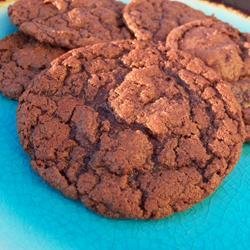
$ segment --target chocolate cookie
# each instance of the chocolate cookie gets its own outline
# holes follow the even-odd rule
[[[39,75],[34,84],[21,97],[18,115],[18,125],[21,142],[32,158],[32,166],[46,181],[69,197],[80,200],[88,207],[105,216],[127,218],[154,219],[164,217],[176,212],[185,210],[206,197],[216,189],[227,174],[232,170],[239,158],[245,131],[240,109],[230,89],[220,79],[215,72],[201,61],[183,53],[168,51],[162,46],[157,47],[134,41],[118,41],[120,42],[105,43],[70,51],[54,62],[51,68]]]
[[[9,15],[13,22],[20,27],[20,30],[29,35],[34,37],[41,42],[51,43],[50,44],[68,48],[75,48],[97,43],[99,42],[116,40],[130,38],[131,35],[125,26],[122,19],[122,11],[124,7],[124,4],[115,0],[79,0],[75,1],[61,0],[19,0],[9,7]]]
[[[238,101],[241,105],[243,114],[243,119],[245,123],[246,131],[246,141],[250,142],[250,75],[249,77],[243,78],[237,82],[231,85],[232,87],[232,89]]]
[[[204,18],[205,16],[201,11],[195,10],[188,6],[182,3],[165,0],[132,0],[131,3],[126,6],[124,10],[124,18],[126,22],[128,27],[133,31],[137,39],[144,40],[165,41],[168,34],[172,29],[181,25],[188,22],[198,19]]]
[[[19,32],[0,41],[0,91],[6,96],[13,99],[18,99],[34,77],[36,75],[49,66],[50,62],[64,53],[65,53],[65,50],[57,48],[42,44],[34,40]]]
[[[209,19],[204,19],[191,22],[175,29],[170,33],[167,39],[167,46],[184,51],[188,52],[201,59],[208,65],[216,70],[224,80],[230,82],[237,94],[238,100],[242,105],[245,123],[248,128],[250,124],[249,114],[250,100],[249,88],[250,84],[250,43],[249,34],[242,34],[237,30],[226,24],[221,22]],[[250,134],[248,129],[247,141],[249,140]],[[242,88],[243,92],[239,93]]]

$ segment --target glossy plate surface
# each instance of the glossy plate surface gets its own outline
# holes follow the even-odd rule
[[[31,170],[28,156],[23,150],[19,143],[16,126],[16,116],[17,102],[9,100],[0,95],[0,250],[95,250],[134,250],[148,249],[152,250],[195,249],[227,249],[249,249],[250,241],[250,145],[245,145],[242,153],[242,157],[236,168],[214,195],[186,212],[158,221],[142,221],[112,220],[101,217],[91,212],[78,203],[67,199],[51,188],[44,182]],[[185,2],[196,8],[200,9],[209,14],[213,13],[223,20],[228,22],[244,31],[250,32],[250,20],[240,15],[198,0],[186,0]],[[0,5],[0,39],[15,31],[7,16],[6,6]]]

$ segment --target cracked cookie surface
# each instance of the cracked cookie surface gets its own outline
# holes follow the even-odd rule
[[[133,31],[137,39],[144,40],[165,41],[168,34],[172,29],[181,25],[188,22],[198,19],[204,18],[205,16],[203,13],[188,6],[182,3],[178,2],[173,2],[165,0],[133,0],[124,8],[124,18],[126,22],[128,27]]]
[[[51,46],[42,44],[27,36],[19,32],[0,41],[0,91],[6,96],[12,99],[18,99],[20,96],[31,82],[34,77],[49,66],[50,62],[66,52],[65,50],[51,47]]]
[[[174,29],[169,35],[167,39],[167,46],[187,52],[201,59],[208,65],[217,71],[225,81],[230,83],[243,110],[243,116],[247,130],[247,135],[246,140],[249,141],[250,135],[249,131],[250,121],[249,113],[250,103],[250,47],[249,34],[243,34],[227,24],[217,21],[209,19],[204,19],[191,22]]]
[[[249,142],[250,142],[250,76],[241,79],[237,82],[236,83],[231,85],[232,87],[232,89],[237,99],[241,106],[243,115],[243,119],[245,123],[246,131],[246,141]]]
[[[73,0],[20,0],[9,7],[9,15],[13,22],[25,33],[36,38],[38,41],[48,43],[62,47],[70,48],[75,48],[97,43],[101,42],[124,39],[132,37],[123,22],[122,15],[122,11],[125,5],[122,3],[115,0]]]
[[[105,216],[117,218],[127,218],[154,219],[161,218],[186,209],[199,202],[215,191],[225,176],[232,170],[239,158],[245,131],[240,108],[228,86],[222,82],[215,72],[198,59],[177,51],[169,51],[162,45],[157,46],[135,41],[126,41],[99,44],[71,51],[52,63],[52,67],[38,77],[35,82],[21,97],[18,114],[18,125],[21,142],[31,156],[33,168],[48,182],[69,197],[80,200],[89,208]]]

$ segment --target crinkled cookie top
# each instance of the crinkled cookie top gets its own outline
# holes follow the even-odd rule
[[[18,114],[18,124],[21,141],[31,156],[34,169],[53,186],[71,198],[79,199],[88,207],[103,215],[118,218],[161,218],[186,209],[199,202],[210,194],[218,187],[225,176],[232,170],[239,158],[245,133],[240,108],[231,91],[212,69],[208,68],[202,61],[183,52],[168,50],[164,47],[133,41],[118,41],[120,42],[104,43],[70,51],[54,62],[51,68],[41,74],[21,98]]]
[[[123,22],[122,15],[122,11],[125,5],[122,3],[115,0],[30,0],[19,0],[9,7],[9,14],[12,21],[25,33],[35,38],[41,42],[46,42],[55,45],[68,48],[75,48],[97,43],[100,42],[124,39],[132,37]]]

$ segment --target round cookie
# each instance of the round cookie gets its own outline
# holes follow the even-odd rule
[[[18,99],[20,96],[30,83],[34,77],[36,75],[49,66],[50,62],[58,57],[64,53],[65,53],[65,50],[51,47],[51,46],[42,44],[27,36],[19,32],[0,41],[0,91],[6,96],[13,99]]]
[[[221,22],[209,19],[203,19],[194,21],[174,29],[167,38],[167,46],[176,49],[190,53],[194,56],[198,57],[204,61],[208,65],[217,71],[223,79],[231,83],[231,85],[236,93],[238,100],[242,105],[244,119],[247,129],[250,125],[249,113],[250,101],[250,96],[249,92],[250,88],[250,43],[249,34],[242,34],[237,30],[226,24]],[[249,128],[247,131],[247,142],[250,136]],[[243,93],[239,93],[242,89]]]
[[[79,0],[75,1],[61,0],[19,0],[9,7],[9,15],[12,21],[25,33],[36,38],[38,41],[48,43],[62,47],[71,48],[75,48],[97,43],[100,42],[124,39],[130,38],[131,36],[128,30],[125,26],[122,19],[122,11],[124,7],[124,4],[115,0]]]
[[[127,25],[131,31],[135,34],[136,38],[140,40],[144,40],[165,41],[168,34],[172,29],[181,25],[188,22],[198,19],[204,18],[205,16],[203,13],[188,6],[182,3],[173,1],[163,0],[133,0],[124,8],[124,18]]]
[[[157,47],[140,42],[129,40],[95,45],[70,51],[52,63],[51,68],[39,75],[34,83],[20,98],[18,117],[18,127],[22,145],[31,156],[33,168],[48,182],[69,197],[81,200],[86,206],[103,215],[115,218],[128,218],[151,219],[161,218],[186,209],[207,197],[218,187],[225,176],[232,170],[239,158],[245,131],[240,109],[230,89],[220,79],[214,71],[206,66],[202,61],[176,51],[167,51],[161,44]]]

